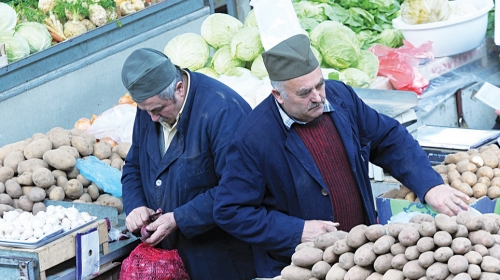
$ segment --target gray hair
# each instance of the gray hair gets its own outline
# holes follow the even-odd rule
[[[178,67],[176,65],[176,72],[174,80],[162,91],[158,94],[158,96],[160,99],[169,100],[174,100],[175,86],[176,88],[177,83],[182,81],[183,79],[183,74],[182,70]]]
[[[280,94],[284,97],[282,98],[288,99],[288,96],[284,88],[285,88],[285,82],[287,81],[275,81],[271,80],[270,82],[272,86],[276,91],[280,92]]]

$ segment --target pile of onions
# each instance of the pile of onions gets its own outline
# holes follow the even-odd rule
[[[79,118],[81,119],[77,120],[74,126],[74,128],[75,128],[79,129],[83,131],[87,131],[91,125],[91,120],[87,118]]]
[[[137,104],[138,103],[134,102],[129,93],[127,93],[121,97],[118,102],[119,105],[125,104],[129,104],[133,106],[137,106]]]

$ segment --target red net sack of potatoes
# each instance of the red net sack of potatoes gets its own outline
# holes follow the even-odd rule
[[[155,248],[141,242],[122,263],[120,274],[120,280],[190,280],[185,270],[183,262],[179,255],[177,250],[168,250]]]

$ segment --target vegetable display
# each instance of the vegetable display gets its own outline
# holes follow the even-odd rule
[[[340,231],[327,233],[319,236],[313,241],[299,244],[292,256],[292,263],[281,271],[281,275],[272,279],[301,280],[317,279],[334,280],[343,280],[382,279],[386,280],[411,279],[499,279],[500,265],[500,215],[492,214],[477,215],[464,210],[455,217],[439,214],[434,217],[427,214],[420,214],[412,217],[408,223],[395,223],[384,225],[376,224],[369,226],[361,224],[354,227],[348,232]]]

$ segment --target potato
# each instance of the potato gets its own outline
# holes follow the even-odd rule
[[[327,262],[333,264],[331,263],[335,263],[338,261],[339,255],[335,254],[333,250],[333,245],[326,248],[323,253],[323,260]]]
[[[461,178],[462,182],[469,184],[470,187],[474,186],[477,182],[477,178],[476,174],[473,173],[469,171],[467,171],[462,173]]]
[[[330,232],[317,236],[314,241],[314,246],[319,249],[323,250],[328,247],[333,245],[338,240],[346,238],[347,234],[347,232],[343,231],[333,231],[335,232]]]
[[[55,187],[50,191],[49,195],[49,199],[52,200],[56,201],[60,201],[64,200],[65,196],[65,193],[62,187]]]
[[[444,247],[449,246],[452,242],[452,238],[451,234],[446,231],[439,231],[437,232],[436,232],[433,238],[435,244],[440,247]]]
[[[479,265],[474,264],[470,264],[468,268],[467,273],[472,279],[479,279],[481,274],[481,267],[480,269]]]
[[[438,262],[434,262],[431,266],[427,268],[426,273],[427,278],[430,279],[445,279],[450,273],[448,270],[447,265],[443,263]]]
[[[29,191],[35,186],[21,186],[21,188],[24,196],[25,195],[29,195]]]
[[[405,253],[405,257],[410,261],[418,259],[420,255],[420,252],[418,250],[416,245],[412,246],[410,246],[406,248]]]
[[[0,165],[2,165],[5,158],[8,155],[12,152],[21,151],[23,151],[25,148],[31,141],[26,140],[22,140],[17,142],[5,145],[2,147],[0,147]]]
[[[66,177],[62,176],[58,177],[58,178],[56,182],[56,185],[62,188],[65,188],[63,187],[67,184],[68,180]]]
[[[418,230],[420,235],[424,237],[433,237],[437,230],[435,225],[433,221],[431,222],[423,222],[419,225]],[[434,221],[434,218],[433,219]]]
[[[453,188],[458,189],[461,184],[463,183],[461,179],[461,177],[457,178],[459,179],[456,179],[452,182],[451,182],[450,186]]]
[[[486,166],[490,166],[488,167],[494,168],[498,167],[499,160],[497,156],[493,153],[489,151],[483,151],[485,152],[481,152],[480,155],[483,159],[485,167]]]
[[[52,170],[53,175],[56,180],[60,177],[63,176],[61,177],[67,178],[67,175],[65,171],[59,170],[55,169],[57,170]]]
[[[351,280],[366,279],[372,272],[372,270],[367,267],[362,267],[357,265],[355,266],[354,266],[349,269],[344,277],[344,280]]]
[[[395,255],[391,261],[391,265],[394,269],[401,270],[402,270],[404,266],[409,260],[405,257],[404,253],[402,254]]]
[[[480,198],[487,195],[487,192],[488,188],[485,184],[481,183],[476,183],[472,188],[473,192],[473,196],[477,198]]]
[[[0,193],[0,204],[10,205],[11,206],[13,205],[13,201],[11,197],[7,194],[3,193]]]
[[[110,165],[115,168],[119,170],[122,170],[122,165],[123,167],[124,161],[121,159],[115,159],[111,161]]]
[[[13,178],[15,173],[14,172],[10,167],[0,167],[0,183],[6,183],[6,181]]]
[[[480,264],[482,261],[482,257],[483,257],[479,252],[473,251],[469,251],[469,252],[464,255],[464,256],[469,264]]]
[[[108,159],[102,159],[101,162],[107,164],[107,165],[111,165],[111,161]]]
[[[32,210],[32,214],[35,215],[39,212],[42,211],[46,212],[46,207],[44,203],[42,202],[37,202],[33,204]]]
[[[347,271],[348,270],[355,265],[354,260],[354,253],[350,252],[347,252],[339,256],[339,266],[343,269]]]
[[[110,206],[116,208],[119,215],[123,210],[123,203],[121,200],[121,199],[115,197],[108,194],[101,194],[94,203],[100,205],[106,206]]]
[[[485,272],[500,273],[500,260],[496,258],[489,256],[484,256],[480,266],[483,271]]]
[[[479,230],[470,232],[469,233],[468,239],[472,245],[481,244],[488,248],[494,245],[495,241],[491,234],[489,232],[482,230]]]
[[[48,137],[52,144],[53,149],[57,149],[62,146],[71,146],[71,142],[69,133],[65,132],[55,132],[53,133],[47,134]]]
[[[423,268],[427,268],[432,265],[435,261],[434,256],[434,252],[432,251],[426,251],[428,252],[424,252],[419,256],[418,261],[419,266],[420,266]]]
[[[75,147],[69,146],[60,146],[58,149],[66,151],[72,155],[76,158],[80,158],[80,155],[78,151]]]
[[[93,143],[88,139],[82,136],[76,136],[71,138],[71,145],[77,149],[81,156],[87,156],[91,155],[94,151],[94,143]]]
[[[34,171],[33,170],[32,177],[33,183],[37,186],[43,188],[47,188],[56,183],[56,182],[52,173],[49,169],[45,168],[40,168]]]
[[[468,211],[462,211],[456,215],[456,222],[459,224],[464,225],[469,231],[473,231],[481,229],[482,225],[482,218],[473,213]]]
[[[458,161],[456,168],[457,171],[461,174],[465,173],[466,172],[470,172],[475,173],[477,170],[477,166],[473,163],[469,162],[469,160],[463,160],[459,162]]]
[[[99,190],[97,186],[94,184],[90,184],[87,189],[87,193],[89,194],[93,201],[97,200],[100,194],[99,195]],[[314,243],[313,244],[314,246]]]
[[[16,178],[17,183],[23,186],[29,186],[33,185],[32,174],[32,172],[25,172],[21,174]]]
[[[373,250],[374,244],[373,242],[368,242],[357,248],[354,254],[354,263],[357,265],[361,266],[365,266],[372,265],[377,257]]]
[[[451,170],[450,169],[447,175],[448,181],[448,182],[452,182],[456,180],[457,179],[461,179],[461,174],[458,170],[454,169]]]
[[[493,234],[494,238],[496,236],[500,237],[500,235],[497,235],[498,231],[499,233],[500,228],[495,219],[491,218],[487,218],[489,217],[483,215],[483,216],[480,217],[482,222],[481,229],[482,229]],[[496,242],[496,243],[500,243],[500,242]]]
[[[420,224],[424,222],[433,222],[435,218],[428,214],[423,213],[414,216],[410,218],[409,222],[412,223]]]
[[[65,193],[68,198],[73,199],[78,199],[83,193],[83,186],[81,182],[76,179],[70,179],[67,184],[63,187]]]
[[[323,250],[317,248],[311,247],[306,247],[302,249],[297,251],[292,255],[291,259],[293,264],[300,267],[309,267],[322,260],[323,258]]]
[[[125,159],[131,147],[131,142],[120,142],[116,147],[116,151],[120,156],[123,159]]]
[[[462,237],[467,237],[469,232],[466,227],[466,226],[460,224],[459,223],[457,232],[453,234],[452,235],[453,238]]]
[[[391,263],[392,260],[394,256],[390,253],[385,253],[387,254],[380,255],[377,257],[373,264],[374,270],[379,273],[383,274],[388,270],[392,268]]]
[[[28,196],[31,201],[36,202],[40,202],[44,200],[46,196],[46,194],[45,190],[39,187],[34,187],[32,188],[31,188]]]
[[[469,156],[470,155],[466,152],[456,152],[458,153],[454,153],[446,155],[444,161],[445,164],[449,164],[451,163],[456,164],[460,161],[466,159],[468,160]]]
[[[467,271],[469,264],[467,260],[464,256],[460,255],[455,255],[451,257],[450,258],[447,263],[448,265],[447,270],[453,274],[458,274]]]
[[[76,178],[77,180],[81,182],[84,188],[88,187],[89,186],[91,182],[87,179],[86,179],[84,175],[80,174],[78,174]]]
[[[406,250],[406,246],[403,245],[399,243],[396,243],[391,246],[391,250],[390,250],[393,255],[404,254]]]
[[[2,182],[0,182],[0,193],[4,193],[5,191],[5,184]]]
[[[387,233],[397,239],[399,235],[399,234],[403,229],[407,227],[407,224],[399,223],[400,222],[390,223],[387,229]]]
[[[487,191],[487,196],[491,199],[495,199],[499,197],[500,197],[500,187],[496,186],[490,186]]]
[[[372,272],[369,277],[366,278],[366,280],[381,280],[383,276],[384,275],[377,272]]]
[[[473,248],[470,240],[466,238],[462,237],[454,238],[451,244],[451,248],[454,253],[457,254],[463,255],[467,253]]]
[[[443,174],[447,174],[448,172],[447,166],[443,164],[438,164],[440,165],[436,165],[432,166],[434,170],[438,173]]]
[[[6,212],[14,210],[14,207],[10,205],[2,204],[0,204],[0,217],[3,216],[3,213]]]
[[[481,156],[480,156],[478,152],[477,154],[471,154],[469,158],[469,162],[470,162],[476,165],[477,168],[483,167],[484,163],[484,161]]]
[[[492,168],[488,166],[483,166],[477,169],[479,170],[476,171],[476,175],[479,179],[481,177],[485,177],[488,178],[490,181],[494,176],[494,172]]]
[[[480,253],[482,256],[489,255],[488,247],[487,249],[484,245],[480,244],[475,244],[477,245],[473,245],[473,250],[476,252]]]
[[[434,253],[434,259],[439,262],[447,262],[451,256],[455,255],[454,254],[453,250],[449,247],[441,247],[437,249],[436,249]]]
[[[325,280],[343,280],[347,272],[348,271],[340,267],[339,263],[335,263],[328,272],[325,278]]]
[[[446,231],[451,234],[455,233],[458,229],[458,224],[450,217],[445,214],[439,213],[435,216],[435,219],[434,221],[437,228]]]
[[[92,199],[88,193],[84,193],[77,199],[86,203],[91,203],[92,201]]]
[[[349,232],[347,236],[347,243],[350,247],[355,248],[357,248],[366,243],[368,240],[365,235],[365,232],[367,228],[367,226],[363,224],[361,224],[353,227]]]
[[[11,198],[16,199],[20,197],[23,193],[22,194],[22,189],[20,185],[18,184],[16,179],[14,178],[12,179],[10,179],[5,182],[6,192]]]
[[[319,261],[312,266],[311,271],[312,276],[317,278],[319,279],[323,279],[331,268],[331,265],[327,262],[323,261]]]
[[[36,139],[27,145],[23,152],[24,157],[27,159],[35,158],[40,159],[42,159],[43,155],[46,151],[52,150],[52,142],[47,138],[39,138],[41,139]]]
[[[500,188],[500,177],[495,177],[491,179],[490,182],[490,186],[499,186]]]
[[[416,244],[420,237],[420,235],[417,228],[413,227],[406,227],[399,233],[398,238],[399,242],[403,245],[409,247],[407,246],[412,246]]]
[[[100,142],[94,144],[93,149],[93,156],[94,156],[101,160],[106,159],[107,159],[111,156],[112,152],[112,148],[110,144],[108,142],[104,141],[100,141]]]
[[[391,248],[392,245],[395,244],[396,240],[395,238],[389,235],[384,235],[377,240],[374,243],[373,249],[374,253],[381,255],[390,252]]]
[[[471,186],[467,183],[463,182],[464,183],[459,184],[456,189],[462,192],[468,196],[471,197],[475,194],[474,193]]]
[[[384,275],[382,278],[382,280],[404,280],[404,275],[402,271],[401,270],[393,269],[389,269]]]
[[[28,196],[24,195],[23,194],[20,198],[19,196],[19,203],[20,209],[21,209],[28,212],[32,212],[32,210],[34,202],[30,200]]]
[[[418,279],[426,275],[426,270],[418,265],[418,260],[412,260],[405,264],[403,268],[403,272],[404,276],[410,279]]]
[[[312,273],[310,269],[299,267],[294,265],[291,265],[284,267],[281,272],[281,277],[288,280],[297,280],[310,279],[312,276],[313,278]]]
[[[482,280],[498,280],[500,279],[500,275],[499,277],[498,273],[485,272],[481,272],[480,277],[477,279]]]
[[[500,177],[500,168],[493,168],[494,176],[495,177]]]
[[[13,198],[13,203],[12,207],[13,207],[17,210],[24,211],[20,209],[19,200],[20,199],[16,198],[14,200]]]
[[[66,171],[67,178],[70,179],[76,179],[80,173],[79,169],[76,166],[71,169]]]
[[[43,158],[44,161],[49,165],[55,168],[55,169],[64,170],[70,170],[75,167],[76,163],[76,159],[73,155],[66,151],[61,149],[54,149],[56,150],[51,150],[44,153]]]
[[[431,237],[423,237],[419,239],[416,246],[417,246],[417,250],[422,253],[424,252],[433,250],[435,246],[434,239]]]
[[[417,198],[415,193],[413,192],[411,192],[407,194],[404,199],[412,202],[415,202]]]
[[[448,172],[450,172],[452,170],[456,170],[456,164],[451,163],[446,165],[447,167]]]
[[[486,185],[488,188],[490,185],[491,180],[486,177],[479,177],[478,175],[478,181],[476,182],[481,183],[482,183]]]
[[[111,162],[115,160],[115,159],[119,159],[123,161],[123,160],[120,155],[116,152],[113,151],[116,147],[116,145],[112,150],[113,152],[112,153],[110,157],[109,156],[109,160],[111,160]]]
[[[3,162],[3,166],[11,168],[14,171],[16,171],[19,163],[25,160],[24,156],[22,151],[15,151],[17,152],[13,152],[6,156]]]
[[[314,242],[312,241],[308,242],[302,242],[297,245],[295,249],[295,251],[297,251],[306,247],[314,247]],[[84,194],[85,192],[85,187],[84,189]],[[88,188],[87,190],[87,195],[88,193]],[[97,200],[97,197],[96,198]]]

